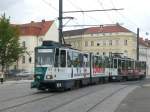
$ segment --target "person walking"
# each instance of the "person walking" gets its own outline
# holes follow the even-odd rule
[[[4,78],[4,72],[0,72],[0,80],[1,84],[3,84]]]

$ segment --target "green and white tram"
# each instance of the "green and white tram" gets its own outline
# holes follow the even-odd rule
[[[146,62],[133,60],[133,59],[117,57],[109,57],[97,55],[95,55],[91,53],[84,53],[78,50],[70,48],[70,47],[51,41],[44,41],[42,45],[43,46],[36,47],[35,50],[35,67],[34,80],[31,84],[31,88],[37,88],[38,90],[53,89],[63,89],[61,90],[70,89],[76,87],[80,87],[86,85],[106,82],[110,80],[116,80],[118,81],[125,80],[140,79],[145,78],[146,74]]]
[[[81,83],[85,84],[89,83],[90,79],[90,63],[89,58],[90,60],[90,54],[86,53],[83,53],[77,50],[69,48],[54,42],[46,41],[44,41],[42,46],[35,48],[35,69],[34,82],[31,83],[31,88],[36,88],[40,90],[51,89],[69,89],[76,86],[81,86]]]

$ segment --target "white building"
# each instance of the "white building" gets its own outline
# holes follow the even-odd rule
[[[148,39],[144,40],[141,38],[139,40],[139,60],[142,61],[146,61],[147,63],[147,75],[150,75],[150,41]]]
[[[20,57],[19,61],[17,63],[13,68],[13,69],[24,70],[30,72],[32,72],[33,74],[34,68],[34,59],[35,61],[34,54],[34,49],[36,46],[40,46],[43,40],[50,40],[59,42],[58,41],[58,29],[54,21],[47,21],[43,20],[40,22],[36,22],[32,21],[31,23],[16,25],[19,26],[20,32],[21,32],[20,36],[20,40],[19,40],[21,45],[26,48],[26,53],[24,53],[22,57]]]

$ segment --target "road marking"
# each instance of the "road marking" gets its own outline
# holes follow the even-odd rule
[[[150,84],[144,84],[143,87],[150,87]]]

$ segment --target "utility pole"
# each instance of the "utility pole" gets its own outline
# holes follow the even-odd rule
[[[139,60],[139,28],[137,28],[137,60]]]
[[[59,43],[62,44],[63,32],[63,0],[59,0],[59,19],[58,17],[59,23]]]

